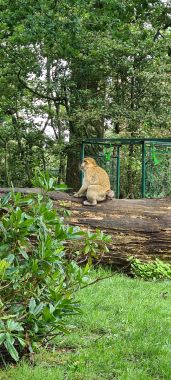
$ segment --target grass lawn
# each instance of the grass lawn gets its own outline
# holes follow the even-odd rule
[[[76,326],[70,335],[55,339],[55,346],[50,350],[42,350],[36,357],[36,364],[33,368],[25,361],[15,367],[10,366],[5,370],[0,369],[0,380],[103,380],[107,379],[122,380],[171,380],[171,282],[146,282],[135,280],[119,275],[115,276],[83,289],[79,293],[79,297],[82,302],[83,315],[71,318],[69,323]],[[107,275],[104,271],[100,274]]]

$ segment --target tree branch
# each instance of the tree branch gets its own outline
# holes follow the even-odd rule
[[[17,74],[18,79],[19,81],[23,86],[24,87],[37,97],[40,98],[46,99],[47,100],[56,101],[60,102],[60,103],[65,105],[65,103],[66,99],[59,96],[55,96],[55,97],[45,94],[41,93],[36,89],[34,89],[27,84],[21,77],[20,74],[20,70]]]

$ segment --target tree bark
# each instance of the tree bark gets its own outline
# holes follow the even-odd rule
[[[120,269],[129,268],[129,258],[132,256],[146,262],[158,258],[161,260],[171,262],[171,197],[160,199],[140,199],[136,200],[124,199],[117,199],[101,202],[96,206],[85,207],[82,203],[84,199],[74,197],[62,192],[49,192],[49,196],[54,200],[54,207],[58,209],[64,208],[71,211],[71,216],[66,218],[66,222],[84,229],[88,228],[93,231],[99,229],[111,236],[111,241],[108,245],[109,251],[99,253],[95,261],[100,264],[109,265]],[[16,187],[15,191],[25,193],[40,193],[41,189],[17,189]],[[69,259],[73,258],[76,250],[69,246]],[[1,188],[0,193],[9,192],[10,189]],[[84,254],[84,264],[87,258]],[[76,258],[80,261],[80,255]],[[79,245],[82,243],[79,240]]]

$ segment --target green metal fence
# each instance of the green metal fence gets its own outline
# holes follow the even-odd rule
[[[89,156],[95,158],[98,164],[108,172],[111,183],[111,187],[115,192],[116,198],[142,198],[147,197],[151,198],[171,196],[171,138],[161,139],[144,139],[130,138],[120,139],[87,139],[83,141],[82,147],[81,160],[86,156]]]

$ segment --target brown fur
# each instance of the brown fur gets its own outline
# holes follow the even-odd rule
[[[96,162],[93,158],[89,157],[86,157],[81,165],[81,169],[82,169],[84,173],[84,177],[83,184],[79,191],[75,194],[75,197],[82,197],[84,194],[88,200],[83,202],[86,205],[96,205],[98,201],[102,201],[106,199],[108,197],[109,199],[113,198],[114,194],[114,193],[110,188],[110,182],[109,177],[105,170],[99,166],[98,166]]]

